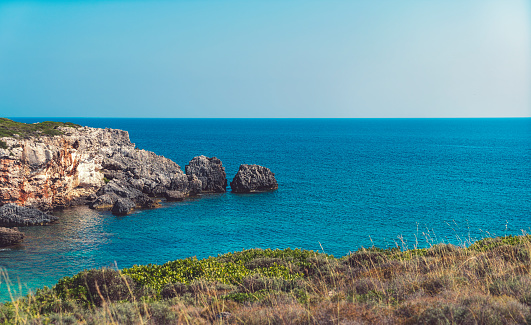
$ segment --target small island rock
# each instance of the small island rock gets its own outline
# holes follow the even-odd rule
[[[209,158],[205,156],[198,156],[193,158],[185,168],[186,175],[194,175],[201,181],[202,185],[201,190],[208,193],[221,193],[226,191],[227,183],[225,169],[222,165],[222,161],[215,157]]]
[[[13,229],[8,228],[0,227],[0,247],[2,247],[14,245],[19,243],[23,240],[24,236],[24,234],[20,232],[17,228],[11,228]]]
[[[274,175],[268,168],[258,165],[253,165],[241,164],[238,172],[230,184],[231,188],[234,193],[247,193],[267,191],[278,189],[278,185]]]
[[[0,226],[5,226],[9,227],[16,226],[27,226],[42,225],[50,223],[58,220],[58,218],[52,215],[47,214],[36,209],[17,205],[12,203],[4,205],[0,207]]]

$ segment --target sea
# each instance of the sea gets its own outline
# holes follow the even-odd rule
[[[175,203],[164,203],[161,208],[137,211],[130,215],[120,217],[82,207],[58,212],[59,222],[46,226],[19,228],[27,235],[22,245],[0,250],[0,303],[45,286],[51,286],[64,276],[71,276],[85,269],[104,267],[126,268],[138,264],[161,264],[171,260],[193,257],[202,258],[252,248],[298,248],[324,252],[339,257],[363,247],[399,247],[403,249],[430,246],[441,242],[464,246],[480,238],[531,233],[531,118],[449,119],[134,119],[112,118],[13,118],[17,121],[29,123],[47,120],[68,121],[91,127],[125,129],[137,147],[168,157],[183,167],[197,155],[215,156],[222,161],[230,183],[241,164],[257,164],[268,167],[275,173],[279,186],[277,191],[254,194],[232,194],[229,187],[226,193],[207,195]]]

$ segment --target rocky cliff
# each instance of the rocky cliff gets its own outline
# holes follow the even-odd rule
[[[191,170],[186,175],[175,162],[151,152],[137,149],[130,141],[128,132],[120,130],[83,127],[55,127],[62,134],[53,136],[5,137],[0,138],[4,145],[0,149],[0,206],[9,203],[35,208],[44,211],[76,205],[87,204],[94,208],[111,210],[119,200],[119,205],[114,209],[117,214],[128,213],[132,208],[157,206],[156,197],[166,196],[166,192],[170,192],[170,196],[176,193],[182,197],[198,194],[204,190],[208,192],[220,192],[225,190],[220,177],[225,177],[224,170],[219,159],[200,157],[191,162]]]

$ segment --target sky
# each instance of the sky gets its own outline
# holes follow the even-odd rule
[[[180,118],[347,118],[442,117],[531,117],[531,1],[527,0],[281,0],[67,1],[4,1],[0,2],[0,116],[13,117],[157,117]]]

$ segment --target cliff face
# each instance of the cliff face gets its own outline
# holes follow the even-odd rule
[[[135,190],[133,200],[138,198],[148,206],[152,203],[146,202],[146,195],[155,196],[171,189],[177,189],[186,194],[192,192],[191,188],[198,187],[197,180],[184,174],[177,164],[168,159],[145,150],[139,150],[130,142],[128,132],[120,130],[109,129],[58,127],[64,134],[51,137],[31,137],[27,139],[5,137],[0,139],[6,144],[6,149],[0,149],[0,205],[11,203],[46,210],[88,203],[97,199],[99,195],[112,193],[120,197],[125,197],[124,193],[113,191],[120,187],[127,193]]]

